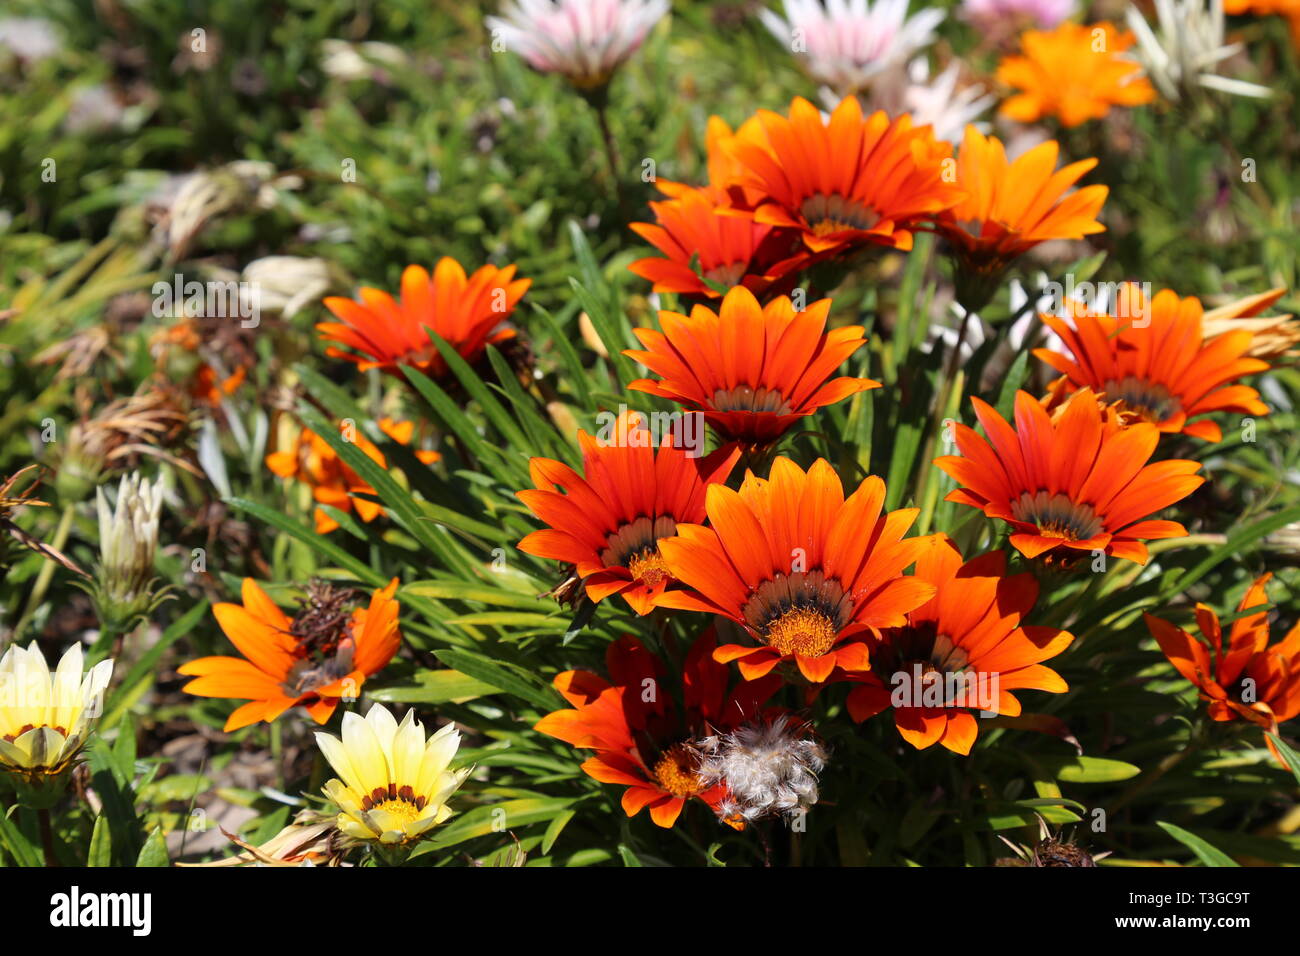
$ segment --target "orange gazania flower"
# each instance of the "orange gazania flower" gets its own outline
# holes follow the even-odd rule
[[[848,697],[847,706],[853,719],[860,722],[894,705],[894,719],[901,736],[920,750],[937,743],[956,753],[968,754],[978,735],[977,721],[971,710],[1018,716],[1022,709],[1012,690],[1032,689],[1058,693],[1069,689],[1057,673],[1041,663],[1064,651],[1074,636],[1060,629],[1022,624],[1038,597],[1038,583],[1030,572],[1007,576],[1005,552],[993,551],[963,564],[960,552],[946,536],[934,535],[917,561],[915,577],[936,587],[935,597],[908,614],[905,627],[886,629],[872,647],[873,671]]]
[[[581,430],[578,435],[583,458],[583,476],[561,462],[539,457],[530,460],[530,473],[536,487],[516,494],[549,528],[529,533],[517,546],[527,553],[573,564],[593,602],[619,593],[639,615],[648,614],[657,598],[675,582],[658,550],[658,541],[675,533],[679,523],[703,521],[705,513],[705,488],[713,483],[726,480],[739,456],[739,449],[728,445],[704,457],[692,457],[684,439],[674,434],[663,435],[657,453],[643,415],[633,412],[620,415],[609,433],[594,437]]]
[[[832,300],[823,299],[796,313],[790,298],[780,296],[762,307],[748,290],[737,286],[726,295],[717,314],[704,306],[696,306],[689,317],[664,310],[659,313],[663,333],[641,327],[633,331],[647,350],[627,350],[623,353],[638,360],[663,378],[633,380],[627,387],[673,400],[689,410],[699,411],[725,441],[736,441],[748,446],[765,446],[781,437],[795,422],[820,408],[881,384],[868,379],[843,376],[828,381],[828,376],[866,341],[862,327],[853,326],[824,331]]]
[[[1056,116],[1066,128],[1106,116],[1112,106],[1136,106],[1155,100],[1155,91],[1136,62],[1119,56],[1136,40],[1131,32],[1120,32],[1108,21],[1087,25],[1065,22],[1050,31],[1028,30],[1021,36],[1022,54],[1006,56],[997,67],[998,81],[1023,91],[1006,99],[999,109],[1003,116],[1025,123],[1034,123],[1046,116]]]
[[[1300,50],[1300,0],[1224,0],[1224,12],[1231,15],[1252,14],[1258,16],[1278,15],[1286,18],[1290,29],[1292,41],[1297,50]]]
[[[1214,411],[1266,416],[1269,411],[1254,388],[1232,383],[1242,376],[1269,369],[1267,361],[1248,357],[1254,334],[1248,329],[1225,332],[1206,342],[1203,337],[1203,307],[1196,297],[1181,298],[1171,290],[1160,291],[1147,304],[1138,285],[1130,282],[1117,293],[1116,316],[1094,314],[1072,299],[1068,304],[1069,320],[1044,314],[1041,319],[1064,341],[1070,355],[1037,348],[1033,354],[1065,376],[1067,391],[1085,387],[1103,394],[1108,402],[1123,402],[1123,408],[1166,433],[1182,433],[1217,442],[1222,436],[1219,426],[1210,420],[1189,421]]]
[[[597,751],[581,768],[599,782],[626,786],[621,806],[630,818],[648,806],[653,822],[664,829],[673,826],[688,799],[700,799],[716,813],[727,792],[725,785],[708,785],[700,778],[697,742],[701,737],[727,731],[758,716],[760,708],[781,683],[775,677],[753,682],[740,682],[728,690],[728,668],[714,660],[715,639],[711,628],[693,643],[681,668],[682,710],[678,709],[665,684],[666,667],[633,636],[627,635],[609,645],[606,655],[608,679],[589,671],[570,671],[559,674],[553,684],[573,707],[543,716],[534,729],[578,747]]]
[[[1269,648],[1268,602],[1265,587],[1272,574],[1264,574],[1251,585],[1236,609],[1240,613],[1258,607],[1260,611],[1237,618],[1232,624],[1226,650],[1218,617],[1209,606],[1198,603],[1195,611],[1198,628],[1209,646],[1173,624],[1150,614],[1144,615],[1149,630],[1178,672],[1197,687],[1201,699],[1209,703],[1208,714],[1215,722],[1245,719],[1276,735],[1279,724],[1300,715],[1300,623],[1293,627],[1282,641]],[[1270,749],[1282,763],[1286,763],[1271,742],[1267,741]]]
[[[955,204],[962,196],[961,189],[945,180],[944,160],[950,158],[951,145],[935,139],[929,126],[916,127],[907,113],[892,120],[881,110],[864,119],[856,97],[846,97],[825,124],[817,108],[800,97],[792,101],[789,118],[765,110],[756,114],[764,137],[738,135],[726,145],[739,168],[732,186],[757,200],[751,216],[758,222],[798,230],[807,248],[815,253],[832,253],[868,243],[910,249],[916,224]]]
[[[953,426],[960,455],[939,457],[934,463],[963,486],[948,494],[947,500],[980,508],[987,517],[1005,520],[1013,526],[1010,543],[1029,559],[1047,554],[1068,564],[1094,549],[1144,564],[1149,556],[1143,540],[1186,536],[1186,528],[1174,521],[1149,519],[1150,515],[1186,497],[1204,482],[1197,461],[1171,460],[1148,464],[1160,436],[1155,427],[1144,422],[1122,428],[1115,419],[1104,415],[1095,395],[1085,388],[1076,394],[1054,422],[1039,402],[1023,390],[1016,393],[1014,429],[991,407],[976,397],[971,399],[988,440],[963,424]]]
[[[314,500],[349,514],[354,510],[363,521],[368,523],[384,512],[380,505],[366,498],[353,496],[376,495],[375,490],[344,462],[324,439],[309,429],[303,428],[292,442],[292,447],[269,454],[266,459],[267,467],[277,476],[296,479],[311,486]],[[386,435],[401,444],[409,444],[414,432],[414,422],[399,422],[385,417],[377,424]],[[356,429],[348,439],[381,467],[388,467],[383,453]],[[316,508],[314,514],[316,533],[326,534],[339,527],[338,522],[322,509]],[[431,464],[441,459],[439,453],[432,450],[416,450],[416,457],[425,464]]]
[[[1096,218],[1109,192],[1105,185],[1089,185],[1066,195],[1082,176],[1096,166],[1097,159],[1086,159],[1055,170],[1060,147],[1054,139],[1040,144],[1009,163],[1002,142],[995,137],[984,137],[974,126],[968,125],[957,157],[956,180],[967,196],[937,217],[936,228],[952,245],[963,267],[981,273],[1000,273],[1007,265],[1040,242],[1059,239],[1076,239],[1105,230]]]
[[[447,372],[446,364],[427,332],[430,328],[469,362],[478,359],[487,345],[514,336],[512,331],[499,329],[530,285],[531,279],[514,279],[515,267],[483,266],[468,277],[460,264],[448,256],[438,262],[432,276],[421,266],[409,265],[402,274],[400,302],[384,291],[363,286],[359,301],[340,297],[327,297],[322,302],[340,321],[317,324],[321,337],[353,351],[330,347],[327,354],[354,362],[361,371],[377,367],[394,373],[402,365],[412,366],[435,378]]]
[[[632,223],[630,228],[664,254],[638,259],[629,265],[629,271],[652,282],[654,291],[717,297],[721,294],[710,283],[731,286],[742,285],[756,292],[763,292],[783,277],[799,269],[808,259],[796,249],[797,239],[792,232],[747,219],[719,213],[729,207],[721,193],[712,187],[679,191],[671,200],[649,203],[658,223]]]
[[[242,604],[220,603],[212,609],[222,629],[243,657],[214,656],[195,659],[178,668],[181,674],[195,677],[182,690],[197,696],[250,700],[230,714],[224,729],[228,732],[262,721],[271,722],[291,708],[301,704],[318,724],[326,723],[342,699],[356,699],[364,681],[387,665],[399,648],[397,578],[372,594],[368,607],[352,606],[353,592],[316,581],[308,589],[307,598],[293,619],[284,613],[250,577],[242,585]]]
[[[745,679],[764,677],[783,662],[792,662],[809,682],[822,684],[838,669],[841,674],[867,671],[871,666],[862,636],[880,628],[906,624],[906,615],[934,594],[932,585],[902,574],[922,550],[922,539],[902,539],[919,512],[912,508],[881,514],[886,489],[880,478],[869,476],[846,500],[839,477],[825,460],[818,460],[806,473],[787,458],[777,458],[767,480],[748,473],[738,493],[720,484],[707,489],[707,510],[710,526],[678,525],[677,536],[660,541],[660,551],[670,571],[689,589],[661,594],[658,605],[724,615],[740,624],[756,644],[720,646],[715,656],[722,662],[736,660]]]

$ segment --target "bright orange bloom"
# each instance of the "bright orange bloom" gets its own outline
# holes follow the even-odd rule
[[[1123,401],[1123,408],[1166,433],[1182,433],[1217,442],[1222,438],[1219,426],[1210,420],[1190,420],[1218,410],[1250,415],[1269,414],[1255,389],[1234,382],[1242,376],[1269,369],[1266,361],[1247,357],[1254,335],[1248,328],[1224,333],[1206,342],[1203,337],[1203,307],[1196,297],[1181,298],[1170,289],[1159,292],[1147,303],[1138,285],[1129,283],[1118,292],[1115,316],[1093,314],[1074,300],[1068,301],[1069,320],[1043,314],[1043,322],[1064,341],[1070,355],[1037,348],[1034,354],[1066,377],[1066,391],[1085,387],[1102,394],[1108,402]]]
[[[355,496],[376,494],[375,490],[352,470],[322,437],[304,428],[298,434],[291,448],[269,454],[266,459],[267,467],[277,476],[296,479],[311,486],[314,500],[349,514],[354,510],[363,521],[368,523],[384,512],[380,505],[363,497]],[[414,429],[414,422],[397,422],[390,418],[384,418],[377,424],[386,435],[401,444],[410,444]],[[347,438],[381,467],[387,467],[385,455],[357,430]],[[338,522],[322,509],[316,508],[314,515],[316,532],[324,534],[339,528]],[[431,450],[416,450],[416,457],[426,465],[440,460],[439,453]]]
[[[1120,56],[1136,40],[1131,32],[1120,32],[1108,21],[1087,25],[1065,22],[1050,31],[1028,30],[1021,36],[1022,54],[1006,56],[997,69],[998,82],[1022,90],[1002,103],[1000,114],[1023,123],[1034,123],[1046,116],[1056,116],[1066,128],[1106,116],[1112,106],[1136,106],[1155,100],[1155,92],[1138,63]]]
[[[708,786],[699,776],[699,756],[694,743],[704,736],[724,732],[758,716],[761,706],[781,684],[777,678],[738,683],[729,690],[729,669],[714,660],[715,636],[710,628],[695,641],[683,662],[681,682],[683,708],[679,711],[665,683],[666,667],[630,634],[608,645],[606,656],[608,679],[589,671],[569,671],[559,674],[553,684],[573,707],[544,716],[534,729],[577,747],[597,750],[581,769],[599,782],[626,786],[621,806],[630,818],[648,806],[652,820],[660,827],[672,828],[687,800],[700,799],[716,813],[727,792],[725,785]]]
[[[1300,715],[1300,623],[1293,627],[1282,641],[1269,648],[1268,602],[1265,587],[1272,574],[1264,574],[1252,584],[1236,609],[1239,613],[1258,607],[1260,611],[1236,619],[1231,626],[1226,652],[1218,616],[1206,605],[1197,603],[1195,612],[1198,628],[1209,646],[1173,624],[1149,614],[1144,615],[1149,630],[1178,672],[1197,687],[1201,699],[1209,702],[1208,714],[1214,721],[1230,721],[1243,718],[1276,735],[1279,724]],[[1270,740],[1267,744],[1279,761],[1285,763]]]
[[[421,266],[409,265],[402,274],[400,302],[382,290],[366,287],[360,289],[360,301],[339,297],[327,297],[322,302],[340,321],[317,324],[323,339],[354,351],[347,351],[331,346],[326,354],[353,361],[361,371],[377,367],[395,373],[401,365],[410,365],[435,378],[446,373],[448,367],[425,329],[430,328],[468,361],[475,361],[488,345],[514,336],[512,331],[500,329],[530,285],[531,279],[513,279],[515,267],[482,266],[469,278],[456,260],[444,256],[437,264],[432,277]]]
[[[1105,230],[1096,218],[1109,192],[1105,185],[1090,185],[1067,194],[1083,175],[1096,166],[1097,159],[1082,160],[1056,170],[1059,147],[1054,139],[1040,144],[1009,163],[1002,142],[995,137],[985,137],[973,126],[968,125],[957,157],[956,182],[967,194],[964,199],[937,217],[936,230],[951,242],[963,267],[982,273],[1000,273],[1007,265],[1040,242],[1058,239],[1076,239]]]
[[[1300,0],[1224,0],[1224,12],[1231,15],[1252,14],[1258,16],[1278,15],[1288,19],[1293,45],[1300,51]]]
[[[880,387],[877,381],[845,376],[827,380],[830,375],[866,341],[862,327],[853,326],[824,331],[832,300],[823,299],[796,313],[790,298],[778,297],[762,307],[747,289],[736,287],[726,295],[717,314],[704,306],[696,306],[689,317],[664,310],[658,313],[663,332],[642,328],[633,330],[646,350],[627,350],[623,353],[642,362],[662,379],[638,379],[627,387],[679,402],[686,410],[699,411],[724,440],[751,446],[765,446],[778,439],[801,418],[860,391]]]
[[[1006,554],[999,549],[962,564],[960,552],[945,535],[933,535],[916,565],[915,577],[936,587],[936,594],[927,603],[909,613],[905,627],[885,629],[872,647],[872,673],[848,695],[847,707],[852,718],[860,722],[894,705],[894,720],[901,735],[916,748],[924,749],[937,742],[954,753],[968,754],[977,737],[978,725],[972,710],[1019,716],[1021,705],[1011,691],[1029,689],[1060,693],[1069,688],[1056,672],[1041,664],[1064,650],[1074,639],[1068,631],[1022,623],[1037,599],[1040,586],[1030,572],[1006,576]]]
[[[692,457],[687,428],[662,436],[657,453],[643,415],[633,412],[620,415],[609,433],[594,437],[580,430],[578,436],[583,458],[583,476],[561,462],[539,457],[530,460],[530,473],[536,487],[516,494],[549,528],[529,533],[517,546],[524,552],[574,565],[589,597],[596,602],[619,593],[639,615],[649,614],[657,597],[675,583],[658,550],[658,541],[675,533],[679,524],[704,520],[706,486],[726,480],[739,456],[739,448],[726,445],[707,456]]]
[[[271,722],[291,708],[301,704],[318,724],[326,723],[342,699],[356,699],[365,680],[385,667],[397,652],[401,638],[398,626],[397,578],[373,592],[368,607],[351,607],[353,592],[314,581],[300,610],[290,619],[250,577],[242,585],[242,604],[221,603],[212,608],[219,625],[243,657],[214,656],[195,659],[178,668],[181,674],[195,677],[182,690],[197,696],[250,700],[230,714],[224,729],[228,732],[262,721]]]
[[[1095,549],[1145,565],[1149,554],[1142,540],[1186,536],[1185,527],[1171,520],[1148,520],[1148,516],[1186,497],[1203,483],[1197,461],[1171,460],[1148,464],[1160,436],[1155,426],[1140,422],[1125,428],[1103,413],[1092,391],[1079,390],[1054,422],[1041,404],[1025,391],[1016,392],[1014,429],[991,407],[977,398],[971,399],[988,440],[963,424],[953,426],[960,455],[939,457],[934,463],[963,486],[948,494],[947,500],[980,508],[986,516],[1011,523],[1010,543],[1029,559],[1055,551],[1050,557],[1069,563]]]
[[[653,283],[654,291],[717,297],[722,294],[709,285],[709,281],[727,286],[740,285],[760,293],[782,278],[802,267],[808,257],[800,252],[794,232],[718,212],[729,207],[723,195],[712,187],[682,190],[669,200],[649,203],[658,223],[632,223],[630,228],[664,254],[639,259],[629,265],[629,270]],[[692,264],[694,259],[698,263],[699,275]]]
[[[863,636],[884,627],[905,625],[906,615],[932,596],[934,586],[903,574],[925,547],[922,539],[903,539],[919,511],[907,509],[881,514],[886,490],[880,478],[869,476],[846,500],[839,477],[825,460],[818,460],[806,473],[787,458],[777,458],[767,480],[748,473],[738,493],[722,485],[710,486],[706,496],[710,527],[679,525],[676,537],[660,540],[660,551],[670,571],[691,591],[668,592],[659,597],[658,605],[724,615],[740,624],[756,644],[720,646],[715,657],[722,662],[736,660],[745,679],[764,677],[783,662],[792,662],[809,682],[821,684],[837,674],[866,671],[871,666]]]
[[[881,110],[864,119],[856,97],[846,97],[825,124],[817,107],[799,97],[791,103],[789,118],[764,110],[757,114],[764,137],[737,135],[726,144],[739,168],[732,187],[757,199],[752,215],[756,222],[799,230],[809,251],[830,254],[869,243],[911,249],[913,229],[921,222],[954,205],[964,194],[944,176],[944,160],[951,157],[951,144],[935,140],[930,126],[915,127],[907,113],[893,120]]]

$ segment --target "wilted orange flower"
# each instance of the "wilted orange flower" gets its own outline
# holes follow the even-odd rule
[[[1205,604],[1197,603],[1195,612],[1198,628],[1210,648],[1186,631],[1156,616],[1144,615],[1149,630],[1178,672],[1197,687],[1201,699],[1209,702],[1207,713],[1214,721],[1230,721],[1243,718],[1276,735],[1279,724],[1300,715],[1300,622],[1279,643],[1269,648],[1268,602],[1265,587],[1272,574],[1264,574],[1252,584],[1237,607],[1238,613],[1259,607],[1259,612],[1242,616],[1233,621],[1226,650],[1217,614]],[[1280,762],[1286,763],[1270,740],[1267,745]]]
[[[1086,389],[1077,392],[1055,422],[1039,402],[1023,390],[1016,393],[1014,429],[991,407],[976,397],[971,399],[988,440],[963,424],[954,424],[954,437],[961,456],[941,456],[934,463],[962,486],[947,495],[947,500],[980,508],[986,516],[1011,523],[1010,543],[1029,559],[1054,552],[1050,557],[1068,564],[1092,550],[1146,564],[1148,551],[1142,540],[1186,536],[1186,529],[1175,521],[1147,519],[1152,514],[1186,497],[1203,483],[1197,461],[1171,460],[1148,464],[1160,436],[1155,427],[1142,422],[1123,428],[1113,419],[1105,418],[1094,394]]]
[[[213,656],[192,660],[178,669],[181,674],[194,677],[182,690],[197,696],[250,700],[230,714],[224,729],[229,732],[260,721],[271,722],[291,708],[301,704],[318,724],[326,723],[342,699],[356,699],[365,680],[385,667],[397,652],[401,640],[398,625],[397,578],[372,594],[368,607],[353,606],[354,593],[322,582],[313,582],[302,605],[293,618],[285,614],[250,577],[242,585],[242,604],[220,603],[213,608],[218,624],[243,657]]]
[[[702,429],[679,427],[679,434],[662,434],[657,452],[644,416],[634,411],[620,415],[607,433],[594,436],[579,430],[584,476],[561,462],[539,457],[530,460],[530,473],[536,487],[516,494],[549,528],[529,533],[517,546],[527,553],[572,564],[583,581],[587,595],[595,602],[619,593],[639,615],[647,614],[674,580],[659,552],[658,541],[675,533],[679,524],[704,520],[706,486],[726,480],[739,456],[739,449],[728,445],[706,456],[698,456],[703,440]],[[691,430],[699,443],[691,449]]]
[[[247,371],[244,367],[237,367],[234,372],[224,378],[219,378],[216,370],[210,364],[204,363],[199,366],[190,387],[190,393],[192,397],[214,407],[219,406],[223,398],[234,393],[246,379]]]
[[[1278,300],[1287,291],[1281,286],[1264,292],[1250,295],[1205,312],[1202,317],[1202,327],[1206,340],[1212,339],[1226,332],[1248,330],[1253,336],[1247,355],[1253,358],[1271,359],[1300,357],[1295,347],[1300,343],[1300,321],[1289,314],[1263,316],[1259,314]]]
[[[824,331],[832,300],[823,299],[797,312],[788,297],[778,297],[762,307],[748,289],[737,287],[728,292],[717,314],[704,306],[696,306],[689,317],[666,310],[658,313],[663,332],[642,328],[633,330],[646,350],[627,350],[623,353],[638,360],[663,378],[634,380],[627,387],[679,402],[686,410],[699,411],[725,441],[736,441],[748,446],[765,446],[781,437],[799,419],[857,392],[880,386],[877,381],[846,376],[827,378],[866,341],[860,325]]]
[[[846,500],[839,477],[825,460],[816,461],[807,473],[787,458],[777,458],[767,480],[748,473],[738,493],[720,484],[708,488],[706,505],[710,526],[678,525],[676,537],[660,540],[660,551],[670,571],[690,590],[667,592],[659,597],[658,605],[724,615],[740,624],[756,644],[720,646],[715,656],[722,662],[739,661],[740,674],[748,680],[765,676],[783,662],[792,662],[810,683],[826,682],[835,672],[854,673],[870,669],[865,636],[880,628],[906,624],[906,615],[933,595],[933,586],[902,573],[923,550],[923,539],[903,539],[919,512],[912,508],[881,514],[886,490],[880,478],[869,476]]]
[[[1136,61],[1119,56],[1135,42],[1132,33],[1117,31],[1113,25],[1105,21],[1089,25],[1064,22],[1051,31],[1028,30],[1021,36],[1022,54],[1006,56],[997,67],[998,81],[1023,91],[1006,99],[999,109],[1003,116],[1025,123],[1034,123],[1046,116],[1056,116],[1066,128],[1106,116],[1112,106],[1136,106],[1155,100],[1155,92]]]
[[[1203,307],[1196,297],[1181,298],[1171,290],[1162,290],[1147,303],[1138,284],[1128,283],[1118,291],[1114,316],[1091,313],[1085,306],[1072,300],[1067,303],[1069,320],[1043,314],[1043,321],[1065,343],[1070,355],[1037,348],[1033,354],[1065,376],[1067,391],[1085,387],[1104,395],[1107,402],[1123,402],[1123,408],[1166,433],[1184,433],[1215,442],[1222,438],[1220,426],[1209,420],[1191,420],[1212,412],[1225,411],[1251,415],[1269,414],[1254,388],[1232,383],[1243,376],[1268,369],[1268,363],[1248,356],[1254,333],[1246,329],[1222,333],[1208,342],[1203,339]]]
[[[1096,218],[1109,192],[1105,185],[1091,185],[1066,194],[1082,176],[1096,166],[1097,159],[1086,159],[1055,170],[1060,146],[1053,140],[1039,144],[1013,161],[1008,161],[1002,142],[995,137],[985,137],[973,126],[968,125],[957,157],[956,182],[967,193],[965,198],[938,216],[935,229],[951,243],[963,269],[995,278],[1014,260],[1040,242],[1059,239],[1076,239],[1105,230]]]
[[[915,577],[936,587],[936,596],[907,615],[907,625],[883,630],[879,641],[872,642],[872,672],[850,694],[846,703],[852,719],[860,722],[892,706],[899,733],[918,750],[938,743],[955,753],[968,754],[978,735],[978,722],[971,710],[1018,716],[1021,704],[1010,691],[1030,689],[1059,693],[1069,689],[1057,673],[1041,663],[1061,653],[1074,639],[1065,630],[1022,623],[1038,598],[1039,584],[1030,572],[1006,576],[1006,554],[999,549],[964,563],[957,548],[945,535],[933,535],[917,561]]]
[[[311,486],[314,500],[347,513],[354,511],[367,524],[384,511],[379,504],[357,495],[376,495],[375,490],[352,470],[323,438],[304,427],[298,434],[291,448],[269,454],[266,459],[267,467],[277,476],[296,479]],[[386,435],[401,444],[409,444],[414,432],[414,422],[399,422],[385,417],[377,424]],[[348,439],[381,467],[388,467],[384,454],[357,429],[348,432]],[[318,508],[314,512],[315,530],[322,535],[339,527],[338,522],[322,509]],[[440,460],[439,453],[431,450],[416,450],[416,457],[426,465]]]
[[[752,215],[756,222],[799,230],[808,249],[816,253],[829,253],[865,244],[880,244],[906,250],[912,247],[912,231],[918,223],[955,204],[964,194],[945,178],[944,160],[950,158],[951,144],[935,140],[930,126],[915,127],[907,113],[892,120],[881,110],[864,119],[856,97],[846,97],[825,124],[816,106],[799,97],[791,103],[789,118],[764,110],[757,114],[763,136],[737,134],[726,146],[739,169],[731,186],[757,199]]]
[[[317,324],[323,338],[353,351],[330,347],[327,354],[354,362],[361,371],[377,367],[392,372],[407,364],[433,377],[444,375],[448,368],[425,328],[431,329],[468,361],[477,360],[487,345],[513,336],[513,331],[500,329],[530,285],[531,279],[514,279],[515,267],[483,266],[468,277],[457,261],[444,256],[436,265],[432,278],[422,266],[409,265],[402,274],[400,302],[379,289],[362,287],[359,301],[340,297],[327,297],[322,302],[340,321]]]
[[[626,635],[608,646],[606,656],[608,679],[589,671],[569,671],[559,674],[553,684],[573,707],[548,714],[537,723],[534,729],[580,748],[594,749],[597,753],[581,765],[585,773],[599,782],[626,786],[621,806],[630,818],[648,806],[653,823],[665,828],[673,826],[688,799],[700,799],[716,813],[727,792],[725,785],[709,785],[700,778],[697,739],[725,731],[757,716],[762,705],[781,684],[775,677],[753,682],[739,682],[729,690],[729,669],[714,660],[715,637],[711,628],[694,641],[681,668],[682,709],[678,709],[665,681],[666,669],[634,636]]]

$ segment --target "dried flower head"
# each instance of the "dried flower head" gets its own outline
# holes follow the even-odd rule
[[[710,735],[696,741],[694,745],[699,754],[698,775],[708,786],[725,786],[728,792],[719,805],[718,812],[723,821],[747,823],[779,815],[793,815],[814,805],[818,799],[818,775],[825,765],[827,754],[807,723],[793,720],[786,714],[771,719],[748,722],[727,733]]]

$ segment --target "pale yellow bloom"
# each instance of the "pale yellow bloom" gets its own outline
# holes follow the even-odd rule
[[[102,709],[104,694],[112,674],[113,662],[105,659],[83,676],[83,653],[80,645],[75,645],[64,654],[55,671],[51,672],[38,646],[33,642],[27,649],[12,645],[0,660],[0,770],[32,777],[58,774],[67,768],[85,744]]]
[[[315,735],[322,752],[341,779],[330,779],[322,790],[340,809],[337,824],[342,833],[359,840],[377,840],[384,844],[403,844],[419,839],[427,830],[447,819],[453,813],[445,803],[469,775],[469,768],[453,772],[448,768],[460,745],[460,735],[449,723],[426,739],[424,728],[411,710],[400,724],[382,705],[374,705],[364,719],[354,712],[344,714],[341,739],[320,731]]]

